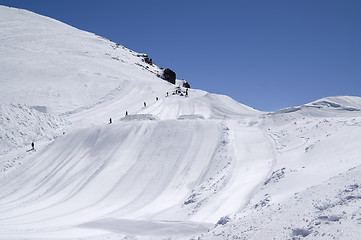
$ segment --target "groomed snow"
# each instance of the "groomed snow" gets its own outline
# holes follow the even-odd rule
[[[330,97],[307,104],[270,113],[261,112],[241,104],[226,96],[208,93],[201,90],[189,89],[186,97],[184,88],[178,88],[156,76],[163,71],[155,65],[150,65],[142,61],[142,55],[96,35],[75,29],[57,21],[27,11],[0,6],[0,67],[0,177],[0,239],[184,239],[358,239],[361,214],[360,208],[361,134],[361,98],[348,96]],[[35,151],[29,146],[35,140]]]

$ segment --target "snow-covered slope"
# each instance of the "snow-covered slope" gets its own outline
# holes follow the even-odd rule
[[[125,88],[133,88],[143,84],[144,79],[155,86],[160,85],[166,86],[156,75],[160,70],[157,66],[148,64],[142,61],[142,55],[94,34],[78,30],[55,20],[22,10],[12,9],[0,6],[1,18],[0,26],[1,30],[0,51],[3,56],[0,60],[1,70],[0,77],[1,81],[0,98],[0,103],[18,103],[39,106],[46,106],[50,112],[60,113],[83,107],[111,97],[115,93],[125,91]]]
[[[271,113],[263,113],[236,102],[227,96],[213,94],[189,88],[187,96],[185,88],[175,86],[158,77],[162,70],[143,61],[144,56],[96,35],[78,30],[62,23],[27,11],[0,6],[0,69],[0,151],[0,239],[198,239],[249,239],[332,238],[352,239],[361,232],[354,225],[360,223],[359,194],[360,184],[359,173],[361,162],[361,97],[336,97],[322,99],[312,103]],[[31,141],[35,141],[35,150],[28,149]]]

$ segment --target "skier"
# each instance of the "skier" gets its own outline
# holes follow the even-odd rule
[[[166,96],[168,97],[168,92],[166,93],[167,95]]]
[[[186,96],[188,96],[188,89],[186,89]]]
[[[31,143],[32,149],[33,150],[34,150],[34,146],[35,146],[34,142]]]
[[[156,101],[158,101],[158,97],[156,97]]]
[[[128,113],[127,110],[125,114],[127,117]]]
[[[144,107],[146,107],[146,102],[144,102]]]
[[[109,124],[111,124],[112,123],[112,119],[110,118],[109,120]]]

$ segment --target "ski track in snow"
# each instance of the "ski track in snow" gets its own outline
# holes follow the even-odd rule
[[[360,213],[361,101],[358,97],[333,97],[321,99],[302,106],[283,109],[273,113],[263,113],[241,104],[224,95],[211,94],[201,90],[189,89],[186,97],[184,87],[177,87],[159,78],[162,71],[157,65],[145,63],[144,56],[94,34],[81,31],[54,20],[27,11],[0,6],[1,51],[5,57],[0,58],[0,79],[2,86],[0,92],[0,239],[77,239],[88,240],[111,239],[356,239],[360,234]],[[29,149],[31,141],[35,141],[35,150]]]
[[[238,195],[229,194],[240,186],[239,181],[246,185],[241,167],[230,168],[229,164],[242,164],[243,160],[231,154],[234,159],[230,162],[220,159],[214,163],[215,149],[219,150],[229,143],[222,139],[222,131],[230,131],[228,127],[222,126],[219,121],[199,120],[180,121],[174,120],[144,122],[122,122],[93,129],[80,130],[59,138],[45,150],[25,160],[22,168],[29,173],[17,172],[9,176],[13,181],[2,188],[0,225],[7,228],[20,223],[27,229],[34,225],[33,219],[37,219],[36,224],[44,225],[48,228],[60,227],[59,222],[67,223],[64,227],[74,226],[93,219],[111,217],[130,219],[176,220],[180,221],[187,220],[201,222],[213,222],[226,212],[230,213],[237,210],[242,201]],[[197,205],[196,215],[184,209],[183,204],[190,190],[212,178],[216,178],[219,173],[226,179],[211,196],[205,192],[208,203]],[[207,188],[198,190],[203,195]],[[249,132],[245,137],[250,137],[255,133]],[[257,142],[262,135],[256,135]],[[245,189],[241,195],[250,190]],[[179,218],[173,218],[177,213]],[[219,201],[227,204],[220,205]],[[178,214],[183,211],[183,216]],[[157,147],[161,141],[161,147]],[[231,146],[226,149],[232,150]],[[251,185],[247,188],[252,189]]]

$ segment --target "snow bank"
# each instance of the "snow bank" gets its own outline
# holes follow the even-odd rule
[[[132,115],[128,115],[120,119],[122,121],[141,121],[148,120],[152,121],[159,120],[157,117],[151,114],[136,114]]]
[[[0,104],[0,138],[1,142],[0,147],[0,155],[4,154],[15,148],[26,146],[30,146],[31,142],[44,139],[53,140],[56,136],[61,135],[64,130],[70,123],[58,117],[41,112],[38,107],[30,107],[23,105],[16,105],[12,104],[10,105]],[[44,110],[42,107],[40,110]]]

